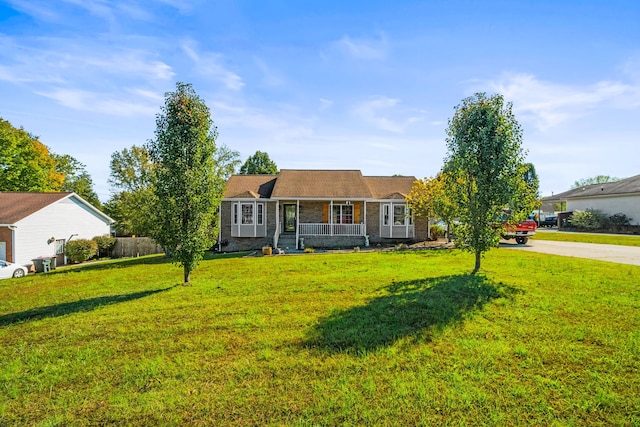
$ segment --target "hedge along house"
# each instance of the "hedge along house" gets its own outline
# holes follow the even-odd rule
[[[219,249],[226,251],[257,249],[263,246],[294,249],[306,247],[323,248],[366,246],[370,244],[407,242],[427,239],[427,220],[415,221],[404,200],[415,181],[415,177],[379,177],[363,176],[359,170],[283,170],[277,175],[233,175],[228,181],[220,212],[220,228]]]
[[[0,259],[27,266],[31,265],[33,259],[43,256],[48,257],[56,257],[56,265],[64,264],[64,247],[70,239],[90,239],[94,237],[109,234],[113,220],[76,194],[70,193],[0,192]]]

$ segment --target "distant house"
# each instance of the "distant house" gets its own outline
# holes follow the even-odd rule
[[[284,170],[280,171],[278,175],[234,175],[228,181],[220,212],[220,249],[230,251],[256,249],[267,245],[281,248],[300,249],[304,247],[351,247],[371,244],[427,240],[427,225],[425,220],[415,220],[405,201],[405,197],[410,191],[415,178],[398,176],[363,176],[359,170]]]
[[[548,202],[561,203],[566,211],[587,210],[587,209],[598,210],[609,216],[618,213],[622,213],[631,218],[631,225],[640,225],[640,174],[632,177],[615,182],[588,185],[577,188],[552,196],[544,198],[542,202]]]
[[[0,259],[27,266],[32,265],[32,259],[43,256],[56,257],[57,266],[64,264],[64,246],[70,239],[90,239],[96,236],[109,234],[113,220],[83,199],[75,193],[41,193],[19,192],[0,192]]]

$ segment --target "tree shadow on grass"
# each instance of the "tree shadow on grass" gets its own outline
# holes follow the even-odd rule
[[[57,304],[49,306],[36,308],[16,313],[5,314],[0,316],[0,326],[7,326],[24,322],[56,317],[63,316],[68,314],[92,311],[103,306],[121,303],[142,298],[171,289],[175,286],[165,288],[119,295],[105,296]]]
[[[310,331],[304,345],[311,348],[317,348],[331,353],[368,351],[391,344],[404,337],[415,336],[423,340],[430,341],[436,333],[446,326],[461,322],[472,313],[478,311],[489,301],[514,294],[517,290],[504,284],[496,284],[486,277],[475,275],[457,275],[402,282],[394,282],[386,288],[390,294],[372,300],[368,304],[330,315],[320,321],[319,325]]]

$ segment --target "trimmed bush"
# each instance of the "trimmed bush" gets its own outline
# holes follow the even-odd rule
[[[91,239],[97,243],[97,249],[98,257],[112,257],[112,252],[116,244],[117,240],[116,238],[108,235],[102,236],[96,236]]]
[[[573,214],[571,220],[572,226],[588,230],[594,230],[606,228],[608,225],[608,218],[601,211],[588,209],[584,211],[576,210]]]
[[[632,218],[627,217],[625,214],[621,213],[616,213],[616,214],[609,216],[609,222],[611,226],[616,227],[624,227],[629,226],[632,219]]]
[[[71,263],[80,263],[85,261],[97,255],[98,247],[97,243],[94,240],[80,239],[69,241],[65,246],[65,253],[67,260]]]
[[[438,224],[432,224],[430,228],[430,236],[431,240],[436,240],[440,237],[444,236],[445,234],[445,228]]]

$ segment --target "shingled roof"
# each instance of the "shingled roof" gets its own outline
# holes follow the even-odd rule
[[[375,199],[404,199],[411,190],[413,183],[416,179],[412,176],[379,176],[373,177],[367,176],[365,179]]]
[[[224,198],[263,198],[286,199],[358,199],[362,200],[373,199],[404,199],[411,189],[415,177],[366,177],[358,170],[296,170],[284,169],[277,175],[234,175],[229,179]]]
[[[270,198],[276,181],[276,175],[233,175],[228,180],[224,196],[224,198]]]
[[[68,192],[60,193],[45,193],[23,192],[0,192],[0,225],[11,225],[42,209],[47,206],[72,194]]]
[[[618,196],[636,194],[640,194],[640,175],[635,176],[618,181],[584,186],[551,196],[544,199],[545,200],[562,200],[584,198],[588,198],[614,196]]]

